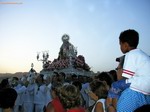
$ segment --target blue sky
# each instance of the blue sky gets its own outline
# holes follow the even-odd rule
[[[134,29],[138,31],[140,35],[140,42],[138,48],[143,50],[150,55],[150,11],[150,0],[0,0],[0,3],[5,2],[17,2],[23,4],[0,4],[0,72],[5,73],[14,73],[20,71],[24,72],[29,71],[32,62],[34,64],[34,68],[39,72],[42,68],[42,63],[37,61],[36,58],[37,52],[46,51],[48,50],[50,56],[49,60],[53,61],[53,59],[58,57],[58,53],[62,43],[61,36],[66,33],[70,36],[70,42],[76,47],[78,51],[78,55],[84,55],[86,61],[94,72],[99,71],[107,71],[116,68],[118,62],[115,62],[115,58],[121,56],[122,54],[119,47],[118,37],[121,31],[128,29]]]

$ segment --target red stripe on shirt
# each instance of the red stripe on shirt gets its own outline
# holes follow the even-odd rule
[[[135,72],[134,72],[127,70],[125,70],[124,68],[123,73],[133,76]]]

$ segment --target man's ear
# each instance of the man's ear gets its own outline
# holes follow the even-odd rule
[[[127,51],[129,47],[129,44],[126,42],[124,42],[124,46]]]

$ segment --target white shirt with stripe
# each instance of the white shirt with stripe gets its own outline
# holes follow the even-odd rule
[[[142,93],[148,95],[150,95],[150,57],[145,53],[141,50],[139,49],[136,49],[132,50],[127,53],[126,54],[124,63],[122,76],[127,77],[125,78],[130,78],[128,79],[126,80],[131,83],[130,87],[131,89]]]

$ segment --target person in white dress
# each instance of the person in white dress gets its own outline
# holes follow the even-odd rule
[[[23,98],[23,112],[33,112],[34,108],[34,103],[33,105],[34,97],[34,92],[35,82],[34,84],[35,80],[34,82],[34,77],[31,76],[27,78],[28,83],[29,83],[26,90],[23,94],[22,96]]]
[[[18,95],[17,95],[17,98],[15,102],[15,105],[14,105],[14,112],[20,112],[22,108],[22,101],[24,100],[22,98],[22,94],[26,91],[26,86],[25,86],[25,83],[26,83],[26,77],[23,76],[21,79],[21,80],[18,80],[18,82],[16,81],[16,86],[14,88],[16,91]],[[16,80],[16,79],[15,80]]]
[[[52,97],[50,93],[52,84],[51,81],[51,77],[47,75],[44,75],[44,80],[47,88],[46,99],[45,105],[47,106],[50,101],[52,101]]]
[[[46,107],[46,106],[45,103],[46,105],[46,100],[47,88],[44,82],[44,75],[43,74],[39,74],[37,77],[34,91],[34,100],[35,112],[43,112]]]

